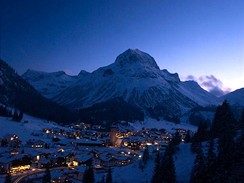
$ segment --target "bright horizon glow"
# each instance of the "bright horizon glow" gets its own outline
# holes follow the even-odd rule
[[[0,23],[0,58],[4,60],[21,75],[28,69],[50,72],[62,70],[71,75],[77,75],[82,69],[90,72],[114,62],[117,56],[129,48],[138,48],[154,57],[160,69],[166,69],[172,73],[178,72],[182,80],[191,76],[198,78],[212,78],[211,82],[218,79],[217,85],[222,86],[222,90],[233,90],[244,87],[244,0],[231,1],[227,0],[206,0],[202,1],[190,0],[179,0],[165,1],[157,0],[150,2],[146,0],[127,0],[119,1],[108,0],[104,1],[54,0],[31,1],[27,0],[17,1],[0,1],[1,18]]]

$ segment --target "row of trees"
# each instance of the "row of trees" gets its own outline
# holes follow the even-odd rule
[[[243,152],[244,148],[244,110],[243,110],[241,119],[239,121],[235,119],[233,114],[226,100],[222,105],[218,106],[215,115],[212,125],[209,129],[205,124],[201,124],[198,129],[198,130],[193,139],[192,146],[192,150],[196,153],[196,157],[192,171],[191,178],[191,183],[212,182],[242,182],[243,180],[244,160],[244,156]],[[203,141],[208,141],[208,148],[207,152],[204,156],[202,145]]]
[[[155,162],[154,173],[151,182],[154,183],[163,183],[161,182],[170,183],[175,183],[176,181],[175,164],[174,166],[173,154],[178,150],[178,146],[181,141],[181,140],[180,136],[178,132],[176,132],[172,140],[167,147],[165,152],[162,156],[158,151],[156,158],[155,157]]]
[[[17,121],[21,121],[23,117],[23,113],[22,111],[18,111],[16,108],[13,113],[12,110],[13,109],[9,109],[5,106],[0,105],[0,116],[8,117],[12,117],[12,120]]]

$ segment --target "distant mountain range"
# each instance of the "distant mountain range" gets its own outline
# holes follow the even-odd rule
[[[7,63],[0,59],[0,104],[3,105],[21,110],[22,112],[27,113],[34,116],[46,119],[64,123],[68,123],[77,119],[75,115],[64,107],[59,105],[53,101],[44,97],[35,89],[27,82],[14,71]]]
[[[137,49],[129,49],[118,56],[113,64],[100,68],[91,73],[82,70],[78,76],[70,76],[62,71],[50,73],[29,70],[21,76],[44,96],[58,103],[71,109],[81,110],[82,116],[88,108],[91,116],[95,116],[102,111],[106,111],[106,103],[115,104],[113,111],[127,111],[130,107],[137,110],[138,114],[142,111],[147,116],[174,120],[195,107],[202,106],[217,105],[226,99],[231,103],[237,103],[244,106],[244,96],[243,98],[244,89],[230,93],[220,98],[214,96],[200,87],[195,81],[189,81],[181,82],[177,73],[173,74],[168,72],[166,69],[161,70],[152,56]],[[118,102],[124,105],[117,107]],[[127,110],[124,108],[122,106],[126,106]]]
[[[62,122],[71,121],[77,119],[77,111],[81,120],[92,121],[97,121],[139,120],[143,120],[145,116],[172,121],[178,121],[183,118],[187,121],[187,116],[194,109],[201,109],[201,107],[215,106],[226,100],[240,110],[244,105],[244,88],[237,90],[219,98],[202,89],[195,81],[180,81],[177,73],[174,74],[170,73],[165,69],[161,70],[152,56],[137,49],[128,49],[117,57],[114,63],[98,69],[91,73],[82,70],[77,76],[69,76],[65,72],[61,71],[51,73],[29,70],[20,77],[9,65],[0,59],[0,103],[8,106],[15,107],[27,113],[35,116]],[[205,111],[203,116],[208,115]]]

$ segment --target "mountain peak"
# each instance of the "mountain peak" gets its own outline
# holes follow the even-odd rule
[[[154,68],[159,69],[159,68],[156,62],[153,57],[146,53],[141,51],[138,49],[129,49],[127,50],[121,54],[116,58],[115,63],[119,65],[120,67],[124,67],[125,65],[138,64],[148,66]]]

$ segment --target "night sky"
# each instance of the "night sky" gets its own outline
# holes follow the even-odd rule
[[[80,70],[93,71],[100,67],[113,63],[118,55],[129,48],[137,48],[153,56],[161,69],[166,69],[170,72],[179,74],[182,80],[187,79],[195,79],[208,90],[222,90],[226,91],[244,87],[244,0],[238,0],[112,0],[17,0],[0,0],[1,23],[0,25],[1,37],[0,57],[12,66],[19,74],[23,74],[28,68],[32,69],[50,72],[62,70],[69,74],[74,75],[78,74]]]

